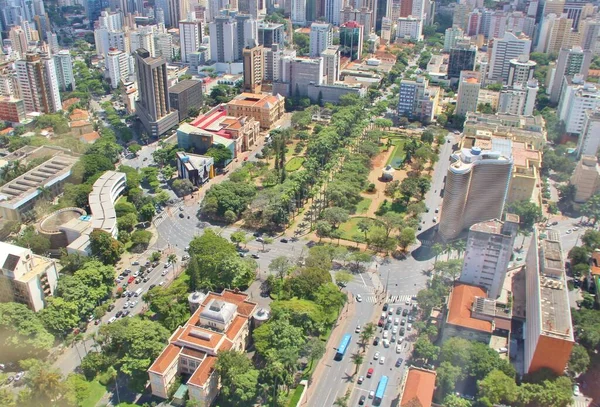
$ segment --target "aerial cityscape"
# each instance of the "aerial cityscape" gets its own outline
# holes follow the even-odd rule
[[[0,0],[0,407],[180,406],[185,407],[600,407],[600,1],[572,0],[37,0]]]

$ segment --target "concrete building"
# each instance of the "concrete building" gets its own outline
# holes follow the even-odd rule
[[[238,0],[237,4],[238,6],[238,10],[240,13],[250,15],[254,20],[258,20],[259,14],[262,10],[263,11],[261,6],[264,2],[259,2],[259,0]]]
[[[507,203],[517,202],[525,200],[533,202],[541,207],[541,203],[540,175],[542,159],[542,153],[538,150],[528,143],[512,141],[512,152],[514,165],[507,199]]]
[[[169,99],[171,108],[177,111],[179,116],[179,121],[183,121],[190,116],[190,110],[195,109],[199,110],[202,106],[203,97],[202,94],[202,82],[198,80],[189,79],[181,81],[169,88]]]
[[[577,153],[578,157],[587,156],[596,156],[600,147],[600,109],[596,109],[592,110],[586,110],[584,113],[584,124],[579,138],[578,139]]]
[[[444,39],[444,49],[443,47],[444,52],[450,52],[450,50],[456,46],[458,41],[464,39],[464,31],[459,27],[453,26],[446,29]]]
[[[414,80],[410,80],[402,79],[400,84],[399,101],[397,108],[398,115],[402,117],[406,117],[410,120],[417,120],[426,123],[432,122],[436,114],[439,97],[439,88],[435,87],[429,87],[427,78],[422,77],[418,77]]]
[[[131,76],[130,63],[130,57],[122,51],[114,49],[108,52],[105,62],[112,89],[116,89],[122,81],[127,82]]]
[[[280,95],[260,95],[249,93],[242,93],[227,103],[227,111],[229,115],[237,117],[249,116],[260,123],[260,128],[264,130],[268,130],[272,128],[276,122],[280,120],[285,112],[285,98]]]
[[[275,43],[283,47],[285,40],[285,28],[283,24],[269,23],[262,21],[258,22],[258,44],[266,48],[271,48]]]
[[[338,82],[341,68],[340,67],[340,53],[339,46],[330,46],[320,54],[323,59],[323,67],[325,80],[325,84],[332,85]]]
[[[500,113],[529,116],[533,115],[537,94],[539,90],[537,79],[530,79],[525,85],[518,83],[512,86],[506,86],[500,91],[497,111]]]
[[[58,268],[55,260],[33,254],[31,250],[0,241],[0,302],[17,302],[25,305],[35,312],[42,310],[46,304],[46,299],[54,294],[58,279]]]
[[[372,23],[373,19],[372,16],[373,12],[365,7],[358,9],[353,8],[349,6],[346,6],[339,11],[339,21],[338,25],[344,24],[350,21],[355,21],[364,27],[363,33],[366,38],[369,34],[373,33],[373,28]],[[391,23],[390,19],[385,16],[382,20],[382,26],[387,19],[386,24]]]
[[[226,290],[219,294],[211,292],[203,295],[202,302],[185,325],[176,329],[169,339],[169,343],[148,370],[152,395],[162,398],[168,398],[168,390],[178,375],[184,374],[189,375],[187,386],[189,399],[207,406],[211,405],[220,390],[218,376],[214,368],[218,352],[226,350],[244,351],[249,341],[251,321],[258,305],[249,301],[246,294]]]
[[[363,49],[364,27],[356,22],[350,21],[343,24],[339,27],[340,45],[341,55],[347,57],[352,61],[361,59]]]
[[[307,21],[306,15],[307,11],[307,0],[290,0],[291,10],[290,17],[293,24],[306,25]]]
[[[256,46],[252,48],[248,47],[243,49],[243,92],[260,93],[264,76],[264,48],[261,46]]]
[[[534,149],[542,151],[547,141],[547,136],[545,130],[545,123],[541,116],[518,116],[498,113],[494,114],[474,113],[468,113],[464,124],[463,135],[479,138],[484,135],[490,138],[492,137],[505,138],[510,140],[530,144]]]
[[[136,113],[145,129],[151,137],[158,137],[177,125],[178,121],[178,112],[171,110],[168,92],[168,78],[166,61],[163,57],[157,58],[151,57],[148,51],[144,49],[138,49],[135,53],[136,68],[138,83],[139,99],[136,105]]]
[[[585,82],[582,75],[576,75],[572,77],[565,77],[563,83],[562,91],[559,104],[557,110],[557,114],[560,121],[564,123],[566,132],[579,135],[582,132],[585,120],[586,111],[595,109],[600,107],[600,91],[596,84]]]
[[[344,5],[342,0],[325,0],[324,3],[325,7],[325,11],[324,15],[327,22],[333,25],[338,26],[340,25],[340,12]]]
[[[23,214],[33,209],[36,203],[42,196],[42,188],[49,191],[49,198],[53,198],[63,192],[64,185],[69,179],[73,167],[78,160],[78,158],[68,154],[68,150],[64,150],[54,155],[46,161],[20,176],[5,184],[0,187],[0,216],[6,220],[13,220],[20,221]]]
[[[450,55],[448,65],[448,78],[453,79],[460,78],[461,71],[473,71],[475,67],[476,56],[477,50],[475,46],[467,45],[460,45],[460,44],[450,50]]]
[[[460,76],[455,114],[465,116],[467,112],[476,112],[477,110],[480,87],[480,73],[475,71],[462,71]]]
[[[507,83],[508,86],[513,86],[517,84],[526,85],[529,81],[533,79],[534,71],[536,64],[537,63],[528,59],[530,58],[526,55],[522,55],[517,58],[509,60],[509,73]]]
[[[514,241],[518,231],[519,219],[518,215],[507,214],[504,221],[495,219],[474,224],[470,227],[466,247],[461,275],[459,280],[464,283],[482,287],[486,290],[488,298],[497,299],[500,295],[503,287],[506,274],[513,250]]]
[[[280,76],[279,81],[273,83],[273,94],[280,94],[286,97],[308,97],[308,84],[313,83],[320,86],[323,82],[323,58],[287,58],[282,61]]]
[[[0,120],[7,121],[13,123],[19,123],[23,122],[26,118],[26,114],[25,107],[23,100],[5,96],[0,96]]]
[[[36,52],[28,52],[24,59],[15,61],[15,66],[20,93],[25,105],[26,112],[54,113],[60,111],[62,108],[59,90],[57,74],[53,58],[46,55],[42,55]]]
[[[181,62],[186,63],[190,63],[190,54],[198,51],[202,43],[203,35],[203,26],[201,21],[195,18],[194,14],[190,14],[187,19],[179,21],[180,52],[181,58]]]
[[[421,368],[410,366],[403,376],[400,388],[400,402],[399,407],[419,406],[424,407],[432,407],[433,399],[433,394],[435,389],[436,377],[436,372],[432,370],[428,370]]]
[[[188,179],[195,187],[199,187],[209,181],[215,175],[214,166],[214,161],[213,157],[205,156],[182,152],[176,152],[176,163],[178,178],[181,179]]]
[[[236,61],[239,52],[238,48],[237,33],[237,21],[227,16],[216,16],[214,22],[209,23],[209,32],[211,59],[216,62],[223,62],[227,63]]]
[[[569,183],[575,187],[575,194],[573,201],[577,204],[583,204],[594,195],[600,191],[600,166],[596,157],[583,155],[578,162],[572,175]]]
[[[490,67],[488,77],[490,81],[501,83],[506,83],[509,77],[510,61],[523,55],[529,56],[531,45],[531,40],[524,35],[517,36],[510,32],[506,32],[503,38],[494,39],[490,62]]]
[[[454,239],[465,229],[479,222],[501,218],[512,172],[513,163],[510,140],[492,139],[490,149],[484,150],[477,146],[470,148],[464,148],[450,157],[454,161],[449,167],[447,177],[443,203],[438,230],[441,236],[446,240]]]
[[[320,56],[322,52],[332,45],[333,35],[333,29],[331,24],[327,23],[312,23],[310,27],[310,37],[309,56],[314,58]]]
[[[574,341],[574,333],[572,324],[568,294],[568,289],[564,268],[565,260],[562,253],[559,234],[552,230],[546,230],[547,237],[541,238],[535,228],[527,255],[525,268],[526,276],[526,315],[524,357],[524,373],[532,373],[542,368],[548,368],[558,375],[563,374],[569,360]]]
[[[592,52],[588,50],[584,51],[580,46],[566,49],[560,49],[552,77],[552,80],[549,86],[550,101],[554,103],[558,103],[562,90],[563,82],[565,76],[573,76],[579,74],[581,74],[585,80],[592,60]]]
[[[62,50],[53,56],[54,60],[54,64],[56,69],[57,79],[60,90],[65,91],[71,91],[75,90],[75,81],[73,73],[73,64],[71,56],[69,50]]]
[[[362,97],[366,97],[367,88],[359,84],[348,84],[341,82],[332,85],[324,84],[319,85],[312,83],[310,83],[307,88],[307,97],[314,103],[326,103],[339,104],[341,95],[352,94]]]
[[[169,33],[159,33],[154,36],[155,42],[156,56],[165,58],[166,62],[172,62],[174,57],[175,49],[173,42],[173,36]]]

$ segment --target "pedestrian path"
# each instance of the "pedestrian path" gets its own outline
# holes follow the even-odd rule
[[[406,300],[411,301],[413,296],[414,295],[389,295],[386,302],[390,303],[391,304],[405,304]],[[375,295],[368,295],[364,297],[363,301],[367,303],[377,303],[379,298]]]

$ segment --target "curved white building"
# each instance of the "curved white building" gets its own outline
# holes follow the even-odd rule
[[[479,222],[501,218],[511,176],[513,163],[510,140],[492,139],[490,150],[483,150],[479,147],[465,148],[458,154],[454,154],[452,158],[455,162],[450,165],[447,175],[444,193],[444,197],[439,227],[439,234],[446,240],[455,238],[465,229]]]

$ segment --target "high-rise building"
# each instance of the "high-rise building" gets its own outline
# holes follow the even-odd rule
[[[325,20],[331,24],[338,26],[340,23],[340,9],[341,11],[344,3],[340,0],[325,0]]]
[[[135,60],[139,95],[139,99],[136,104],[136,113],[145,129],[151,137],[157,137],[163,134],[178,124],[178,112],[171,110],[170,106],[168,88],[168,76],[166,62],[164,58],[151,57],[150,53],[144,49],[139,49],[135,51]]]
[[[257,46],[252,48],[248,47],[243,49],[243,92],[260,93],[264,75],[264,48],[261,46]]]
[[[584,126],[586,110],[593,110],[600,107],[600,90],[596,84],[585,82],[582,75],[576,75],[572,77],[568,76],[564,78],[561,96],[557,111],[558,118],[565,126],[565,132],[573,134],[580,134]]]
[[[161,56],[166,59],[167,62],[172,62],[174,55],[173,36],[169,33],[164,33],[159,33],[154,36],[155,44],[156,56]]]
[[[107,29],[110,31],[122,30],[123,26],[123,14],[120,12],[112,12],[105,10],[103,12],[102,10],[98,19],[98,28],[102,27]]]
[[[19,26],[12,26],[9,32],[9,38],[11,42],[11,46],[13,50],[18,58],[23,58],[27,52],[28,46],[28,42],[25,31]]]
[[[238,14],[234,17],[237,24],[237,48],[238,52],[236,60],[241,61],[243,57],[242,50],[247,47],[255,47],[258,43],[258,28],[257,21],[253,19],[250,15],[244,14]]]
[[[581,134],[578,140],[577,153],[578,157],[587,156],[596,156],[600,147],[600,110],[596,109],[592,110],[586,110],[584,113],[584,122]]]
[[[399,102],[397,108],[398,115],[402,117],[406,117],[411,120],[418,120],[425,124],[433,121],[439,100],[439,88],[429,87],[427,79],[420,76],[413,80],[402,79],[399,92]]]
[[[479,34],[480,27],[482,18],[482,14],[480,10],[475,10],[470,13],[469,12],[466,34],[470,36],[475,36]]]
[[[259,0],[238,0],[238,11],[243,14],[247,14],[251,16],[254,20],[258,20],[259,12],[261,8],[259,3],[263,3]]]
[[[292,23],[301,25],[305,25],[307,21],[306,17],[307,9],[307,0],[288,0],[291,4],[291,13],[290,15]]]
[[[513,162],[510,146],[510,140],[499,139],[493,138],[491,142],[491,149],[483,150],[476,145],[469,148],[463,148],[451,157],[453,161],[448,170],[443,203],[438,230],[443,239],[448,240],[456,238],[465,229],[477,223],[494,219],[499,219],[502,215],[511,177]]]
[[[600,20],[591,18],[585,20],[581,22],[580,28],[581,34],[581,46],[583,50],[588,50],[593,51],[597,50],[598,45],[598,41],[600,34]]]
[[[513,86],[517,84],[524,85],[528,83],[533,78],[535,66],[538,65],[533,61],[529,60],[529,57],[525,55],[522,55],[517,58],[509,60],[509,73],[507,83],[508,86]]]
[[[457,44],[457,46],[451,49],[448,66],[448,78],[452,79],[459,78],[462,71],[473,71],[475,67],[477,49],[476,46]]]
[[[477,110],[480,87],[480,73],[475,71],[462,71],[460,75],[455,113],[456,115],[465,116],[467,112],[476,112]]]
[[[391,17],[391,10],[392,0],[377,0],[377,6],[375,12],[376,13],[375,18],[375,31],[378,32],[381,30],[382,20],[385,17]],[[413,2],[418,2],[423,0],[413,0]]]
[[[364,29],[363,32],[366,39],[373,31],[372,20],[372,12],[364,6],[360,9],[353,9],[348,6],[339,11],[339,25],[345,24],[350,21],[356,21],[358,24],[363,25]],[[384,29],[389,19],[384,17],[382,20],[384,27]]]
[[[144,49],[148,51],[152,57],[156,57],[156,45],[154,39],[154,33],[152,27],[147,26],[145,27],[141,27],[134,31],[129,33],[130,39],[130,50]]]
[[[179,115],[179,121],[182,121],[189,117],[191,109],[199,109],[202,105],[202,81],[188,79],[179,82],[171,87],[169,90],[169,97],[171,108],[177,111]]]
[[[510,65],[510,61],[523,55],[529,56],[531,45],[531,40],[527,37],[523,35],[517,37],[514,33],[506,32],[503,38],[494,40],[490,63],[489,73],[488,77],[490,81],[506,83],[508,81]]]
[[[201,21],[196,19],[194,15],[189,13],[188,18],[179,22],[180,47],[181,59],[182,63],[189,63],[189,54],[192,53],[197,52],[202,43],[203,33],[203,27]]]
[[[399,17],[397,21],[396,28],[396,38],[400,40],[407,39],[419,41],[423,39],[422,31],[423,23],[421,19],[416,18],[412,16],[406,17]]]
[[[323,60],[323,66],[325,81],[326,85],[332,85],[336,83],[339,79],[340,69],[340,47],[336,45],[337,46],[331,46],[329,47],[321,53]]]
[[[239,52],[238,48],[237,33],[237,21],[227,16],[216,16],[213,22],[209,23],[211,59],[217,62],[233,62],[237,60],[237,56]]]
[[[576,204],[583,204],[600,191],[600,166],[598,163],[598,159],[595,154],[592,156],[582,155],[570,179],[570,185],[575,186],[575,192],[573,200]]]
[[[73,64],[71,56],[69,50],[62,50],[53,56],[57,73],[57,77],[59,88],[64,91],[69,90],[75,90],[75,81],[73,73]]]
[[[312,23],[310,27],[310,40],[309,53],[310,57],[319,57],[323,51],[332,45],[333,36],[333,32],[332,25],[328,23]]]
[[[278,44],[283,46],[285,41],[285,28],[283,24],[270,23],[262,21],[258,23],[258,44],[266,48],[271,48],[274,44]]]
[[[356,22],[351,21],[343,24],[339,27],[339,31],[341,51],[341,55],[350,58],[350,60],[360,60],[363,48],[364,27]]]
[[[41,55],[36,52],[26,52],[25,59],[17,60],[15,64],[20,92],[21,97],[25,104],[25,108],[27,112],[54,113],[62,109],[57,76],[54,59],[46,55]]]
[[[462,29],[458,27],[451,27],[445,30],[444,42],[444,46],[443,50],[446,52],[450,52],[450,50],[456,46],[458,41],[464,37],[464,33]]]
[[[486,289],[488,298],[497,299],[500,295],[503,287],[506,274],[513,250],[514,241],[518,231],[519,217],[508,213],[504,221],[494,219],[474,224],[469,229],[460,281],[464,283],[480,286]]]
[[[592,53],[589,49],[584,51],[581,47],[577,46],[569,49],[565,48],[561,49],[558,55],[552,81],[549,86],[550,94],[550,101],[554,103],[558,102],[561,94],[564,77],[580,74],[586,79],[588,70],[592,59]]]
[[[122,51],[112,49],[107,55],[106,62],[106,66],[111,84],[112,89],[116,89],[122,81],[127,82],[132,72],[130,68],[130,57]]]
[[[550,14],[545,16],[540,26],[536,51],[550,54],[551,53],[558,53],[561,48],[567,48],[580,43],[580,37],[572,31],[573,24],[573,20],[568,18],[566,14]]]
[[[498,112],[522,116],[528,116],[532,115],[535,107],[536,97],[539,90],[537,79],[530,79],[526,84],[516,83],[512,86],[505,86],[500,92],[498,103]]]
[[[532,373],[543,368],[551,369],[557,375],[563,374],[569,360],[574,342],[574,331],[571,319],[570,304],[564,266],[565,262],[560,242],[560,235],[554,230],[545,230],[546,237],[542,238],[538,233],[537,229],[534,229],[526,259],[525,275],[526,281],[526,316],[524,354],[524,373]]]

